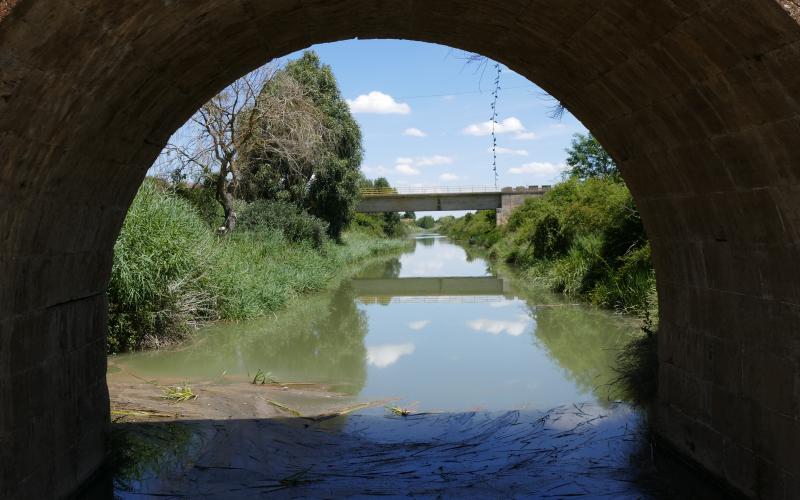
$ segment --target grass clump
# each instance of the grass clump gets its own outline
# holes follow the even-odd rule
[[[391,413],[397,416],[405,417],[410,416],[414,414],[413,408],[388,405],[384,407]]]
[[[280,382],[275,378],[273,377],[271,372],[264,372],[259,368],[255,375],[251,381],[251,384],[256,385],[278,384]]]
[[[162,398],[171,401],[175,403],[179,403],[195,399],[198,397],[187,384],[180,386],[169,386],[165,388]]]
[[[188,201],[164,194],[154,182],[144,182],[130,209],[115,247],[111,279],[108,290],[109,308],[108,350],[114,352],[144,347],[156,347],[165,341],[182,339],[186,336],[193,321],[213,317],[217,297],[215,288],[210,284],[204,255],[214,244],[212,234]]]

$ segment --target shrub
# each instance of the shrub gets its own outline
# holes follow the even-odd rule
[[[294,204],[286,201],[266,200],[257,200],[250,203],[244,203],[239,212],[239,226],[241,230],[264,232],[274,231],[282,234],[289,242],[310,242],[317,248],[321,247],[325,241],[328,228],[327,223],[299,208]]]
[[[520,267],[530,279],[555,291],[585,298],[596,304],[638,314],[648,305],[647,296],[655,281],[645,232],[632,198],[625,185],[612,179],[591,178],[586,180],[570,179],[557,185],[543,197],[529,199],[512,213],[506,226],[495,228],[493,212],[480,212],[440,224],[440,230],[455,239],[488,248],[490,257],[503,260]]]
[[[153,181],[145,181],[130,209],[115,247],[111,279],[108,290],[109,306],[108,350],[113,352],[144,347],[168,340],[179,340],[185,335],[190,321],[211,315],[214,301],[214,291],[205,273],[205,253],[212,243],[210,232],[195,209],[189,202],[158,189]]]
[[[424,229],[431,229],[435,226],[436,222],[432,216],[425,216],[416,220],[417,226]]]

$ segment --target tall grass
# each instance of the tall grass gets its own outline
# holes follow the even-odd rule
[[[109,322],[108,351],[113,352],[156,347],[185,339],[197,322],[219,319],[243,320],[267,315],[283,307],[289,300],[302,294],[325,289],[350,272],[357,262],[378,254],[399,251],[407,242],[374,237],[362,232],[345,233],[343,245],[335,243],[325,237],[320,238],[312,220],[306,238],[299,237],[302,217],[294,213],[289,235],[274,224],[253,224],[254,229],[240,231],[226,237],[217,237],[190,202],[174,195],[148,180],[142,187],[129,211],[116,246],[109,292]]]
[[[130,209],[115,247],[112,273],[108,291],[110,317],[109,322],[108,349],[113,352],[148,346],[157,346],[163,338],[180,339],[187,334],[192,321],[212,316],[216,300],[216,291],[207,275],[206,254],[214,244],[213,237],[190,203],[182,199],[166,195],[152,182],[144,182]]]

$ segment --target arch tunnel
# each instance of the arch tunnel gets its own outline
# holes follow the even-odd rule
[[[651,424],[661,438],[746,495],[785,498],[800,485],[800,291],[800,196],[800,5],[794,0],[506,0],[269,0],[0,0],[0,497],[25,499],[67,495],[93,475],[107,457],[109,417],[105,351],[106,297],[114,242],[133,196],[168,137],[206,100],[235,79],[270,60],[317,43],[356,38],[401,38],[437,43],[479,53],[498,60],[555,96],[597,136],[619,165],[640,210],[652,247],[660,300],[659,397]]]

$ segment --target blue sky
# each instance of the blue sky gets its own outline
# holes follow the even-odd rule
[[[312,47],[324,62],[333,68],[341,89],[362,129],[365,150],[363,170],[366,176],[372,178],[383,176],[396,186],[438,186],[493,185],[494,177],[491,167],[491,137],[488,133],[494,74],[493,67],[482,71],[476,65],[466,65],[462,52],[440,45],[394,40],[351,40]],[[566,156],[565,151],[574,133],[587,131],[580,122],[567,112],[560,121],[550,118],[547,111],[554,104],[539,88],[518,74],[503,67],[498,109],[499,186],[554,184],[560,178]]]

